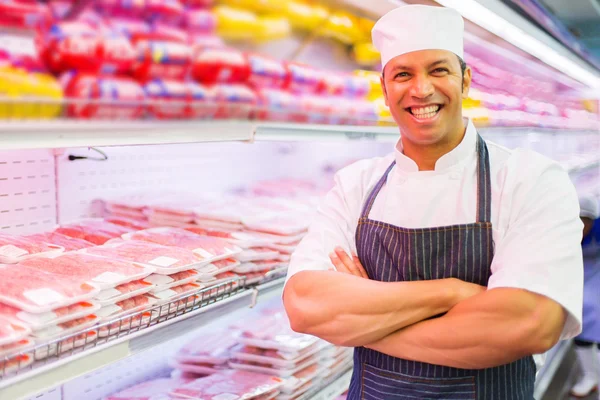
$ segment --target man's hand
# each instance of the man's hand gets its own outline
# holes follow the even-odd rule
[[[341,247],[336,247],[334,252],[330,253],[329,258],[330,256],[331,261],[335,267],[336,271],[353,275],[367,279],[369,278],[358,257],[354,254],[351,258]]]

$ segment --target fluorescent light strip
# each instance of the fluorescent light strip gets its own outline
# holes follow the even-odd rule
[[[579,65],[556,51],[541,41],[528,34],[519,28],[482,5],[475,0],[435,0],[440,4],[446,7],[454,8],[458,11],[467,19],[520,48],[551,66],[592,88],[600,88],[600,76],[589,71]]]

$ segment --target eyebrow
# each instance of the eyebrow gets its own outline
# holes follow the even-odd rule
[[[444,64],[448,64],[450,63],[448,59],[447,60],[446,58],[435,61],[427,66],[428,69],[432,68],[436,66]],[[411,71],[414,68],[402,65],[397,65],[393,67],[392,68],[390,72],[391,73],[393,73],[399,70]]]

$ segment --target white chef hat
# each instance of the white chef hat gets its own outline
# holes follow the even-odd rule
[[[592,219],[597,219],[600,215],[600,206],[596,197],[592,195],[582,195],[579,197],[580,211],[580,217],[586,217]]]
[[[414,51],[436,49],[449,51],[463,58],[464,48],[463,40],[464,30],[464,21],[461,15],[455,9],[435,6],[415,5],[406,5],[394,9],[379,19],[372,30],[372,42],[381,54],[382,69],[394,57]]]

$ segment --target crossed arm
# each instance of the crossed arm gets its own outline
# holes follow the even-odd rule
[[[545,352],[557,342],[565,322],[565,312],[559,304],[543,296],[519,289],[500,289],[486,290],[482,287],[453,279],[427,281],[386,283],[366,279],[366,273],[356,258],[352,259],[339,249],[330,256],[337,271],[303,271],[290,278],[284,293],[284,303],[294,330],[320,337],[335,344],[347,346],[364,346],[396,357],[459,368],[485,368],[505,364],[528,355]],[[447,313],[439,318],[429,319],[443,313]]]

